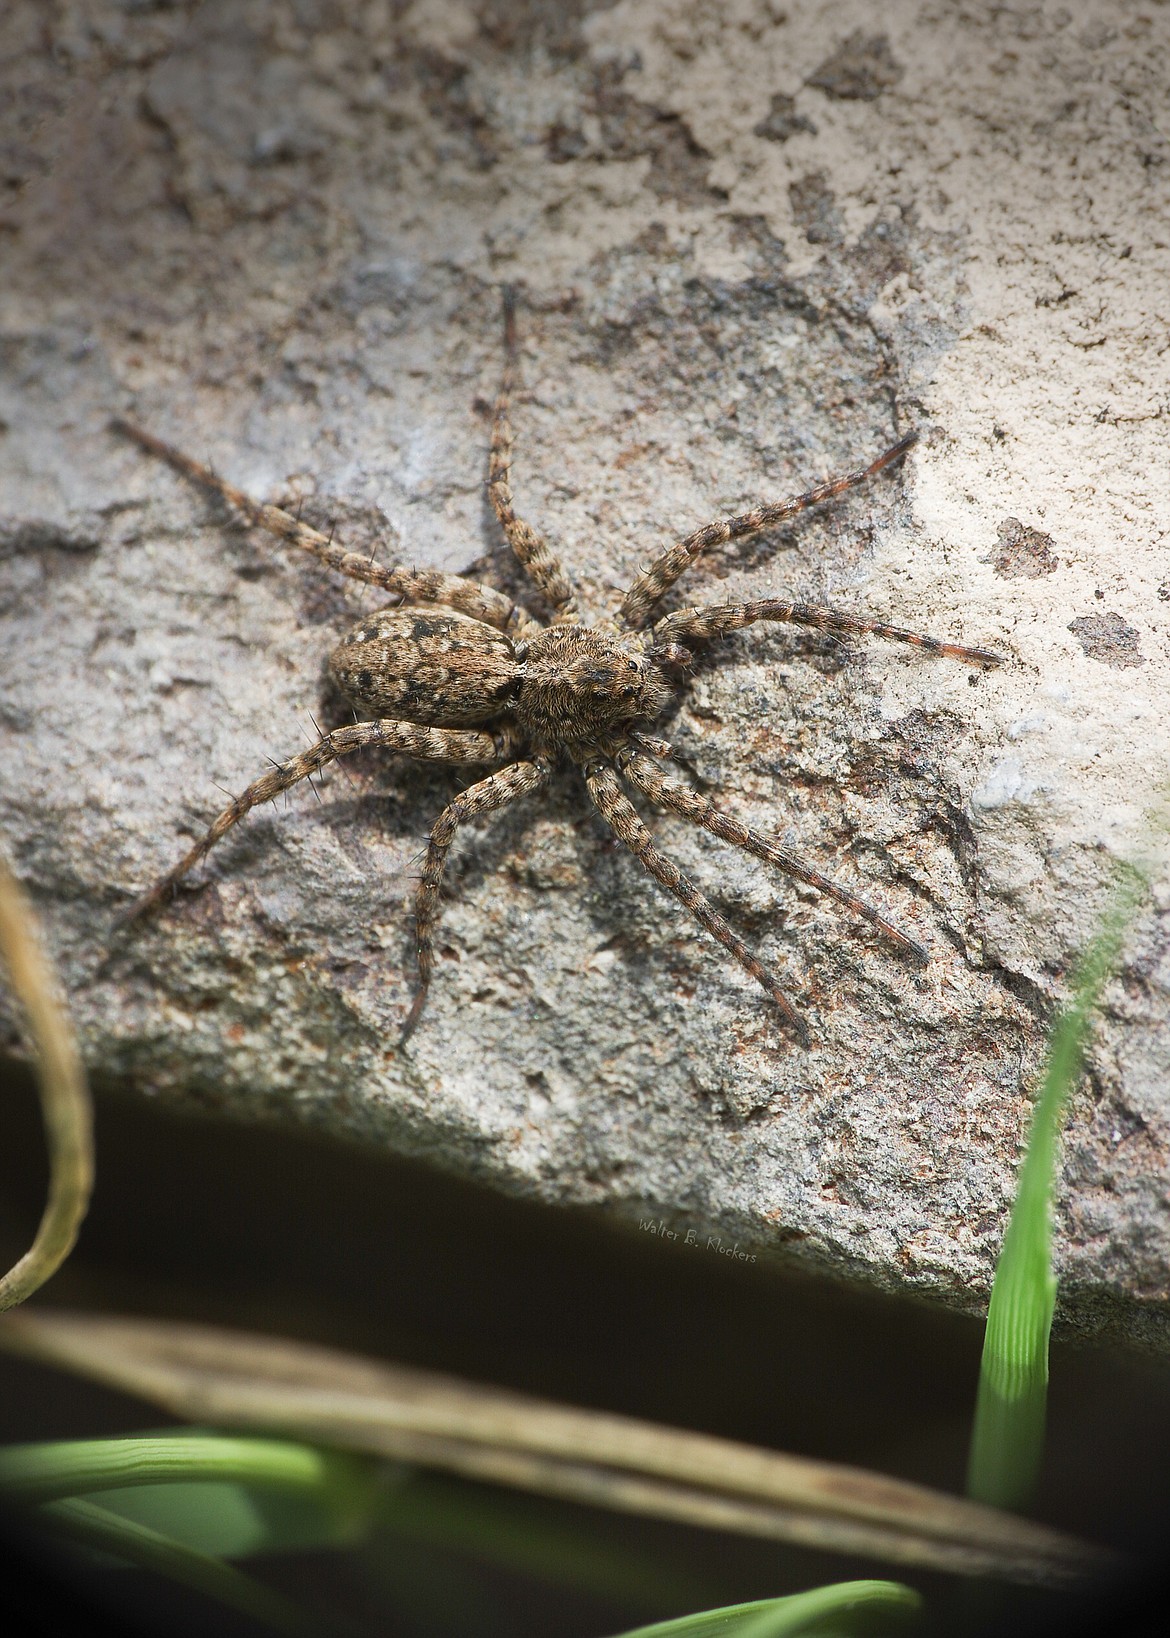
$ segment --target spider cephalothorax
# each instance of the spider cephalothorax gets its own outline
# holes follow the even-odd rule
[[[364,618],[335,649],[330,662],[334,678],[363,719],[326,734],[307,750],[265,773],[229,805],[183,859],[130,909],[131,917],[157,904],[248,811],[354,749],[378,744],[415,758],[499,767],[457,795],[433,825],[416,899],[419,987],[402,1031],[404,1041],[418,1022],[431,976],[441,882],[449,849],[460,822],[500,808],[541,786],[562,756],[579,765],[597,811],[650,874],[678,899],[768,993],[803,1040],[806,1027],[780,987],[699,890],[663,854],[622,788],[624,784],[839,901],[879,930],[904,955],[921,962],[927,953],[871,907],[766,836],[743,825],[660,767],[672,754],[669,744],[646,733],[673,696],[668,676],[690,662],[690,647],[761,621],[792,622],[835,634],[872,633],[981,666],[997,663],[997,656],[830,609],[772,599],[684,608],[647,623],[663,595],[706,548],[757,532],[862,483],[901,457],[916,439],[912,432],[863,468],[789,499],[706,525],[664,550],[627,590],[616,618],[582,624],[572,583],[540,534],[514,513],[509,477],[512,439],[509,408],[516,358],[514,302],[505,295],[506,364],[492,434],[488,492],[507,539],[554,615],[545,625],[497,591],[464,577],[400,566],[386,568],[346,550],[281,508],[259,504],[203,466],[129,422],[121,423],[142,445],[225,498],[250,521],[308,551],[341,573],[376,585],[400,598],[399,604]]]
[[[639,634],[610,632],[575,624],[558,624],[536,633],[522,646],[522,672],[515,704],[516,722],[535,746],[551,754],[563,746],[577,759],[598,751],[639,721],[652,721],[660,715],[672,695],[664,675],[646,651],[646,644]]]

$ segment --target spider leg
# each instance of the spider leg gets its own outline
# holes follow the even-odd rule
[[[340,756],[368,745],[382,745],[410,757],[450,762],[489,763],[507,755],[510,747],[506,739],[483,731],[446,729],[389,719],[354,723],[323,735],[314,745],[283,763],[275,765],[230,802],[206,832],[175,867],[129,907],[119,920],[124,924],[135,920],[157,906],[176,886],[249,811],[306,778]]]
[[[807,1027],[778,984],[706,898],[673,863],[659,852],[646,825],[620,789],[617,777],[611,768],[597,762],[586,765],[585,776],[590,795],[600,813],[620,840],[639,861],[647,872],[672,894],[766,992],[779,1008],[786,1022],[806,1046],[810,1042]]]
[[[509,411],[510,401],[517,373],[517,350],[514,288],[506,287],[504,293],[505,365],[495,409],[490,449],[488,490],[493,508],[516,557],[538,589],[555,610],[559,621],[574,622],[579,618],[575,590],[569,577],[544,537],[531,525],[515,515],[510,477],[513,436]]]
[[[700,641],[724,635],[760,621],[793,623],[838,635],[869,634],[914,645],[933,654],[953,658],[974,665],[992,666],[1002,663],[1003,656],[987,651],[946,642],[885,623],[817,606],[788,602],[777,599],[760,599],[752,601],[679,610],[658,620],[652,628],[654,643],[649,651],[652,657],[659,646],[678,644],[680,639]]]
[[[696,784],[704,786],[709,783],[690,758],[679,751],[667,740],[637,731],[630,731],[626,737],[626,745],[619,747],[615,755],[619,755],[631,745],[649,756],[673,762],[677,766],[683,768]]]
[[[638,731],[628,734],[629,741],[642,751],[649,755],[668,760],[681,761],[673,746],[667,740]]]
[[[489,775],[460,793],[442,812],[432,829],[416,899],[416,914],[419,984],[400,1037],[399,1046],[404,1045],[416,1027],[425,1002],[433,970],[434,931],[440,912],[440,890],[448,854],[459,824],[476,816],[493,812],[534,791],[549,777],[550,764],[541,757],[532,761],[521,761]]]
[[[670,809],[709,832],[781,869],[789,876],[809,884],[856,913],[880,931],[901,953],[921,965],[929,960],[928,952],[889,922],[878,911],[803,861],[800,857],[714,807],[709,800],[664,775],[649,758],[629,751],[619,754],[616,760],[619,773],[650,799]]]
[[[213,492],[241,512],[250,526],[257,526],[311,554],[332,569],[348,577],[367,582],[410,601],[437,602],[502,630],[520,621],[520,611],[500,592],[460,576],[403,566],[383,567],[364,554],[345,551],[329,537],[303,523],[300,518],[278,507],[257,502],[213,471],[210,467],[195,460],[125,418],[118,417],[114,424],[149,452],[161,458],[190,479]]]
[[[633,630],[644,625],[655,604],[705,549],[754,534],[804,510],[863,484],[902,456],[917,440],[917,432],[912,432],[897,442],[864,468],[822,483],[800,495],[777,503],[766,503],[744,514],[710,522],[663,551],[657,559],[637,576],[626,593],[619,614],[619,620]]]

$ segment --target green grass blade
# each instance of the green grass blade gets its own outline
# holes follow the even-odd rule
[[[860,1580],[833,1584],[803,1593],[709,1610],[639,1628],[623,1634],[620,1638],[795,1638],[799,1635],[842,1636],[864,1631],[874,1616],[907,1616],[920,1609],[920,1595],[903,1584],[878,1580]]]
[[[75,1499],[50,1502],[35,1509],[33,1519],[52,1533],[84,1548],[115,1556],[119,1560],[166,1577],[244,1613],[293,1638],[322,1638],[324,1626],[275,1592],[214,1557],[195,1551],[139,1523],[134,1523],[86,1500]]]
[[[124,1438],[58,1441],[10,1446],[0,1449],[0,1488],[16,1501],[43,1502],[82,1492],[146,1484],[187,1483],[193,1481],[230,1481],[297,1491],[342,1488],[367,1469],[361,1460],[293,1441],[272,1438],[229,1435],[186,1429]]]
[[[1119,883],[1100,930],[1088,946],[1078,970],[1072,1003],[1060,1016],[1053,1031],[1046,1070],[1034,1111],[1015,1201],[996,1268],[988,1314],[968,1468],[967,1493],[971,1499],[1011,1510],[1025,1506],[1033,1492],[1043,1456],[1047,1398],[1049,1342],[1057,1285],[1051,1266],[1052,1198],[1060,1136],[1066,1104],[1080,1073],[1087,1027],[1103,987],[1120,955],[1123,941],[1146,889],[1145,877],[1130,868]]]
[[[198,1551],[231,1557],[266,1551],[291,1551],[349,1544],[363,1536],[372,1521],[379,1487],[376,1464],[361,1458],[276,1438],[239,1437],[185,1430],[133,1438],[53,1442],[0,1448],[0,1490],[16,1501],[36,1504],[86,1494],[103,1508]]]

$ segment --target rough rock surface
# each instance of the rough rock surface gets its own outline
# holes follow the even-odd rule
[[[582,1202],[724,1243],[973,1307],[984,1299],[1051,1010],[1105,900],[1111,861],[1150,848],[1146,814],[1169,761],[1170,644],[1164,301],[1168,7],[891,4],[876,35],[863,0],[524,0],[340,6],[325,0],[208,0],[198,8],[91,3],[44,6],[5,7],[0,393],[1,832],[50,927],[92,1063],[106,1075],[246,1118],[308,1121],[551,1200]],[[815,1037],[799,1050],[756,990],[606,836],[575,777],[462,837],[452,860],[437,982],[409,1051],[394,1047],[412,984],[410,900],[422,838],[461,776],[364,755],[235,833],[172,910],[132,937],[112,937],[113,920],[241,785],[345,713],[323,680],[331,640],[370,598],[257,534],[110,431],[122,409],[263,496],[293,496],[356,548],[521,586],[484,502],[488,415],[500,367],[499,283],[522,281],[525,393],[515,410],[520,508],[552,534],[595,611],[607,610],[651,551],[697,524],[867,459],[910,425],[930,429],[901,472],[760,542],[710,555],[679,589],[687,601],[794,592],[1007,653],[1011,662],[990,676],[877,642],[857,649],[758,627],[704,660],[667,731],[734,814],[804,850],[931,947],[931,966],[912,972],[844,913],[668,817],[657,837],[789,982]],[[1059,1239],[1065,1318],[1162,1342],[1170,1335],[1170,896],[1164,868],[1104,1012],[1066,1144]]]

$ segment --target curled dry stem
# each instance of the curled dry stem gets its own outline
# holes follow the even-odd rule
[[[59,994],[50,962],[41,946],[33,911],[0,853],[0,959],[24,1014],[35,1055],[50,1169],[48,1199],[32,1246],[0,1280],[0,1311],[24,1302],[57,1271],[71,1250],[88,1207],[94,1172],[91,1103],[69,1014]]]
[[[186,1324],[38,1310],[0,1322],[0,1347],[143,1397],[176,1416],[252,1432],[273,1431],[332,1448],[412,1463],[487,1482],[615,1510],[938,1570],[1052,1585],[1072,1585],[1116,1571],[1117,1559],[1104,1549],[1023,1519],[893,1478],[624,1417],[541,1400],[425,1371],[287,1341]]]

